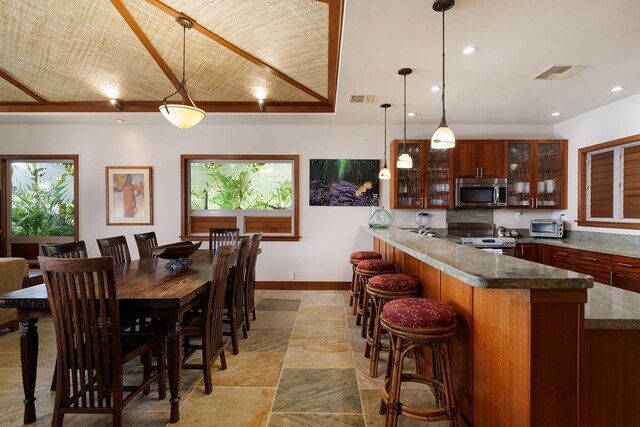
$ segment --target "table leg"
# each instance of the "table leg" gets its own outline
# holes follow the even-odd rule
[[[182,362],[182,350],[180,330],[180,322],[176,322],[167,324],[167,350],[168,370],[171,408],[170,422],[175,423],[180,420],[179,405],[180,398],[178,394],[180,387],[180,378]]]
[[[35,400],[35,391],[37,367],[38,347],[37,319],[31,319],[26,322],[20,322],[20,348],[22,377],[24,394],[25,398],[23,402],[25,404],[24,417],[24,424],[30,424],[36,421]]]

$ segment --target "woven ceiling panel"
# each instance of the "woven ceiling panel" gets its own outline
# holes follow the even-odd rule
[[[0,77],[0,102],[36,102],[35,100],[5,80]]]
[[[190,16],[203,26],[239,47],[278,69],[321,95],[327,98],[328,86],[328,4],[314,0],[217,0],[204,1],[184,0],[165,0],[164,3]]]
[[[128,100],[160,100],[171,86],[166,77],[114,7],[110,1],[100,0],[67,1],[53,0],[21,0],[17,1],[3,1],[0,11],[0,66],[30,89],[49,101],[101,101],[113,96]]]
[[[186,45],[186,73],[189,92],[194,100],[219,101],[255,101],[259,96],[274,101],[316,101],[311,96],[280,79],[271,73],[252,63],[193,29],[187,30]],[[182,28],[175,22],[174,18],[143,0],[125,0],[125,4],[150,40],[179,79],[182,72]],[[167,84],[165,88],[165,96],[172,92],[172,87]]]

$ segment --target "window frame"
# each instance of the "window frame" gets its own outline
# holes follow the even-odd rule
[[[2,236],[0,252],[0,256],[8,256],[10,249],[9,245],[11,240],[17,239],[24,243],[40,243],[41,238],[37,237],[10,237],[11,223],[11,211],[12,205],[10,196],[11,183],[10,179],[9,166],[11,162],[34,162],[38,161],[55,163],[57,161],[69,161],[73,163],[74,167],[74,235],[66,237],[54,236],[47,237],[46,241],[53,243],[62,243],[75,240],[79,240],[79,213],[80,209],[79,198],[79,156],[76,154],[46,154],[36,155],[31,154],[27,155],[0,155],[0,161],[2,174],[1,181],[2,203],[2,209],[0,213],[1,221]]]
[[[208,241],[208,235],[192,234],[189,230],[189,221],[191,216],[190,197],[191,190],[190,185],[191,163],[195,161],[218,161],[230,162],[234,161],[245,162],[255,161],[260,162],[280,162],[284,161],[291,162],[293,167],[292,174],[293,205],[291,218],[292,222],[292,234],[283,235],[271,234],[264,234],[262,240],[267,241],[299,241],[300,237],[299,229],[300,223],[300,198],[299,189],[300,185],[299,162],[299,155],[231,155],[209,154],[181,154],[181,184],[181,240],[197,240]],[[253,212],[249,210],[212,210],[207,216],[223,216],[227,214],[235,216],[239,222],[237,226],[242,232],[245,218],[253,216],[243,214],[243,212]],[[279,216],[265,210],[254,216]]]
[[[623,165],[624,161],[623,152],[625,147],[636,146],[640,144],[640,134],[627,137],[585,147],[578,149],[578,218],[575,222],[580,226],[613,228],[626,229],[640,229],[640,221],[636,218],[623,218],[623,208],[624,198],[622,193],[624,189],[624,172]],[[614,161],[613,184],[613,218],[605,218],[599,219],[590,217],[590,193],[589,189],[590,183],[590,166],[588,162],[590,155],[606,152],[606,151],[613,150]]]

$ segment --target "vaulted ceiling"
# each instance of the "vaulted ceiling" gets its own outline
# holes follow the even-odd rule
[[[70,1],[50,0],[1,0],[0,8],[0,112],[114,112],[114,107],[108,100],[120,99],[123,112],[157,111],[163,98],[178,89],[182,75],[183,28],[175,21],[178,16],[187,16],[195,25],[186,32],[186,75],[189,93],[199,107],[207,111],[240,112],[260,112],[257,99],[264,99],[265,110],[272,112],[334,112],[343,4],[343,0],[93,0]]]

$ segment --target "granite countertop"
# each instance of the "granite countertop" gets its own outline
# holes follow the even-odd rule
[[[537,238],[526,237],[516,238],[516,243],[533,243],[544,244],[582,250],[636,258],[640,258],[640,245],[632,242],[626,243],[620,242],[610,243],[603,240],[597,240],[593,239],[589,240],[575,239],[570,237],[563,239]]]
[[[588,291],[588,301],[585,305],[585,329],[640,329],[640,294],[615,287],[598,283],[594,283],[593,288]]]
[[[432,266],[472,286],[487,288],[518,289],[584,289],[593,287],[593,277],[519,259],[513,257],[496,254],[461,245],[437,238],[419,236],[418,234],[392,227],[387,229],[371,229],[367,226],[361,226],[364,231]]]

